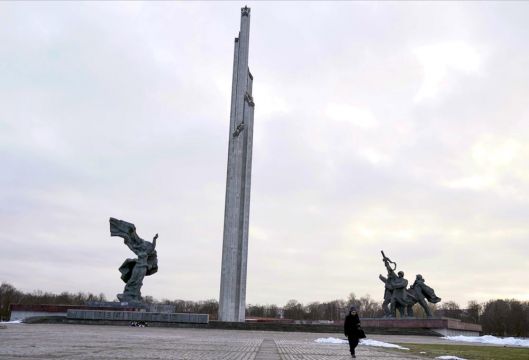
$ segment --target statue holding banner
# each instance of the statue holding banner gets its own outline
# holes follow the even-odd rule
[[[135,225],[122,220],[120,220],[110,217],[110,228],[111,236],[123,237],[125,243],[129,248],[133,252],[137,255],[137,259],[126,259],[118,270],[122,273],[121,278],[126,284],[123,293],[116,295],[121,302],[137,303],[141,303],[141,294],[140,290],[143,284],[144,277],[156,273],[158,269],[157,261],[156,242],[158,234],[155,235],[152,242],[145,241],[137,235]]]

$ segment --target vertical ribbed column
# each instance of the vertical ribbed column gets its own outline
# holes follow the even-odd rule
[[[247,266],[251,169],[253,133],[253,118],[252,77],[249,72],[248,65],[250,18],[250,9],[246,7],[241,9],[241,27],[239,36],[235,41],[229,141],[223,244],[220,294],[219,303],[219,321],[245,321],[246,272]]]

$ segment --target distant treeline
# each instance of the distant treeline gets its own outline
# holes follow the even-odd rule
[[[529,303],[516,300],[498,300],[481,303],[470,301],[464,310],[454,301],[442,302],[440,306],[431,305],[432,312],[437,316],[444,316],[459,319],[466,322],[482,324],[484,333],[499,336],[529,337]],[[246,317],[277,318],[310,321],[324,320],[329,321],[342,321],[350,305],[355,305],[361,317],[370,318],[384,316],[380,301],[373,300],[369,295],[358,298],[352,292],[346,300],[341,299],[325,302],[312,302],[304,305],[296,300],[291,300],[281,307],[276,305],[268,305],[248,304],[246,312]],[[7,320],[9,316],[9,304],[22,304],[83,305],[89,301],[106,301],[104,294],[76,293],[63,292],[59,294],[37,291],[26,293],[7,283],[1,283],[0,288],[0,320]],[[218,301],[214,299],[199,301],[171,300],[157,300],[150,296],[145,296],[144,301],[148,303],[170,304],[176,306],[176,312],[208,313],[213,321],[217,318],[218,306]],[[424,311],[417,304],[413,310],[418,317],[425,317]]]
[[[59,294],[44,292],[39,290],[28,293],[19,290],[10,284],[3,282],[0,286],[0,320],[7,320],[9,317],[9,305],[14,304],[35,305],[40,304],[61,305],[80,305],[84,304],[88,301],[106,301],[104,294],[95,295],[88,293],[73,293],[63,292]]]

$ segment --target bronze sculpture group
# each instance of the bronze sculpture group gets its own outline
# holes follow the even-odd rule
[[[121,279],[126,283],[123,293],[116,295],[120,301],[135,304],[141,303],[141,289],[144,277],[156,273],[158,269],[156,246],[157,233],[154,237],[152,242],[145,241],[137,235],[135,225],[131,223],[110,217],[110,235],[123,238],[125,244],[137,255],[136,259],[126,259],[120,267]],[[425,280],[420,274],[416,275],[415,282],[408,288],[408,281],[404,277],[404,272],[395,273],[397,264],[389,259],[382,250],[383,261],[387,270],[387,278],[379,274],[379,278],[385,285],[384,299],[382,306],[385,317],[396,317],[397,310],[401,317],[414,317],[413,306],[419,303],[428,317],[432,316],[431,311],[426,301],[436,304],[442,299],[435,295],[434,290],[425,284]]]
[[[396,317],[397,309],[401,317],[414,317],[413,306],[418,302],[428,317],[432,317],[432,313],[426,301],[436,304],[442,299],[437,297],[433,289],[426,285],[423,276],[417,273],[415,282],[407,289],[408,281],[404,277],[404,271],[395,272],[397,264],[389,259],[382,250],[383,261],[388,272],[387,277],[379,274],[379,278],[385,285],[384,300],[382,306],[385,317]]]

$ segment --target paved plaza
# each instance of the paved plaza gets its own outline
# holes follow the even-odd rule
[[[216,359],[237,360],[341,360],[350,359],[347,344],[318,344],[313,340],[324,337],[342,337],[338,334],[304,333],[194,329],[166,328],[144,328],[117,326],[7,324],[0,329],[0,359],[174,359],[211,360]],[[409,355],[402,351],[360,346],[357,349],[357,358],[374,360],[378,359],[385,360],[418,359]],[[390,341],[382,336],[375,336],[379,340]]]

